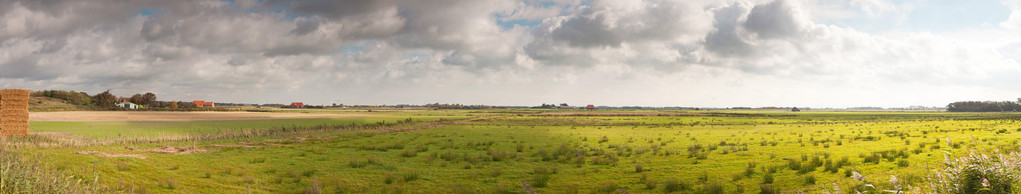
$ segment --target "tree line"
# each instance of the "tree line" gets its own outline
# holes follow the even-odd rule
[[[140,105],[148,109],[169,109],[174,110],[184,108],[193,108],[197,106],[191,102],[167,101],[159,101],[156,94],[149,92],[142,94],[135,94],[129,97],[119,97],[113,94],[108,90],[94,95],[90,95],[85,92],[54,90],[45,90],[32,92],[32,96],[49,97],[65,101],[67,103],[74,105],[104,109],[115,109],[117,103],[125,101]]]
[[[1021,111],[1021,105],[1019,102],[1005,101],[962,101],[958,102],[954,102],[947,105],[947,111],[952,112],[1012,112]]]

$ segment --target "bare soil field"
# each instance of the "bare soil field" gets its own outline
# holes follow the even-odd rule
[[[123,111],[72,111],[68,112],[34,112],[30,114],[29,121],[204,121],[227,120],[258,120],[281,119],[322,118],[366,117],[373,116],[386,116],[384,115],[358,114],[336,114],[314,113],[285,113],[263,112],[145,112]]]

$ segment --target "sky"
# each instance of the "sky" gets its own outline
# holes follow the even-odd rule
[[[915,0],[367,0],[234,0],[230,1],[100,0],[0,0],[0,87],[40,90],[76,90],[93,94],[107,90],[121,96],[153,91],[162,100],[252,103],[361,104],[407,104],[446,103],[501,105],[537,105],[543,103],[589,104],[611,106],[756,107],[768,106],[799,107],[879,107],[944,106],[953,101],[976,100],[1015,101],[1021,94],[1021,0],[995,1]]]

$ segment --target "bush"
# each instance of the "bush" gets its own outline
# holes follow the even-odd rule
[[[723,186],[715,183],[707,183],[709,184],[705,184],[697,191],[694,193],[703,194],[723,194],[724,192]]]
[[[769,184],[773,183],[774,179],[774,178],[772,174],[764,174],[763,177],[763,184]]]
[[[666,193],[682,191],[688,190],[692,187],[689,183],[679,180],[675,179],[672,179],[664,181],[663,186],[664,186],[664,190]]]
[[[805,184],[808,185],[812,185],[816,184],[816,178],[812,175],[807,175],[805,178]]]
[[[945,161],[946,168],[938,171],[927,179],[932,185],[934,191],[938,193],[980,193],[1013,193],[1021,191],[1021,153],[1012,153],[1008,154],[996,153],[996,157],[990,157],[989,155],[972,152],[969,155],[954,159],[947,158]]]
[[[777,190],[770,185],[768,184],[761,184],[760,187],[760,194],[772,194],[779,193]]]
[[[408,182],[416,180],[418,180],[420,175],[416,172],[407,172],[402,175],[404,182]]]
[[[909,162],[906,160],[902,160],[904,159],[897,161],[897,165],[900,167],[907,167],[909,166]]]
[[[396,180],[396,176],[392,174],[386,174],[384,177],[384,183],[387,184],[391,184],[395,182]]]
[[[548,183],[551,178],[551,176],[547,174],[534,174],[533,177],[532,182],[532,186],[540,188],[545,187],[546,187]]]

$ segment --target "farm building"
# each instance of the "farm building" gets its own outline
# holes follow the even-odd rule
[[[589,109],[590,110],[595,109],[595,106],[590,104],[589,106],[588,104],[585,108],[585,109]]]
[[[303,102],[292,102],[290,105],[290,107],[295,108],[304,108],[304,106]]]
[[[126,100],[125,100],[121,102],[116,104],[117,108],[118,107],[129,109],[138,109],[139,107],[140,106],[134,103],[130,102],[129,102]]]
[[[213,102],[197,101],[193,101],[193,102],[196,106],[197,107],[203,107],[207,106],[211,107],[215,107],[215,104]]]

